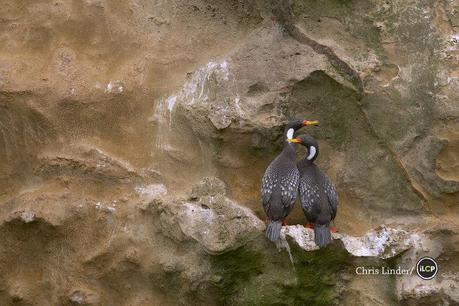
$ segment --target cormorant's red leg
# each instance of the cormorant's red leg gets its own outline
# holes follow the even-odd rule
[[[305,227],[308,228],[313,229],[313,224],[308,222],[308,223],[305,224]]]
[[[337,228],[332,226],[331,228],[330,226],[330,231],[333,233],[337,233],[338,232]]]
[[[288,224],[287,219],[284,219],[282,222],[282,226],[287,226]]]

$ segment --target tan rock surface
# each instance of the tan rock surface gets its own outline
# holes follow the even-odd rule
[[[294,304],[326,297],[330,303],[454,303],[458,301],[451,286],[457,281],[456,249],[450,242],[456,240],[459,208],[458,145],[459,87],[459,30],[458,7],[453,1],[296,1],[194,1],[98,0],[52,1],[6,0],[0,5],[0,256],[0,304],[37,305],[160,305],[200,303],[221,304],[223,300],[237,303],[265,301],[263,288]],[[437,282],[427,289],[409,279],[383,281],[372,277],[371,283],[384,291],[358,290],[363,282],[355,278],[347,282],[336,262],[349,262],[344,248],[336,247],[337,257],[328,257],[329,251],[305,254],[292,247],[294,262],[321,262],[316,253],[329,259],[330,269],[323,272],[342,276],[333,288],[348,284],[350,293],[340,301],[340,290],[329,289],[330,279],[318,278],[325,291],[315,296],[307,294],[317,289],[301,282],[303,276],[319,277],[311,269],[293,271],[285,251],[280,254],[262,238],[263,214],[259,199],[260,179],[267,165],[282,147],[282,124],[293,118],[319,119],[322,125],[305,130],[318,138],[322,150],[317,162],[336,183],[340,197],[340,210],[336,222],[342,233],[360,237],[385,223],[413,235],[426,232],[420,225],[433,230],[425,235],[439,238],[441,265],[454,272],[440,276]],[[290,218],[290,225],[305,222],[298,204]],[[412,262],[418,254],[405,255]],[[249,267],[239,265],[244,261],[252,263]]]

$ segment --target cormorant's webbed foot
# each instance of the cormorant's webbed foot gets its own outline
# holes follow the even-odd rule
[[[282,222],[282,226],[287,226],[288,224],[287,219],[284,219]]]
[[[338,231],[338,229],[337,228],[332,226],[331,228],[330,226],[330,231],[333,233],[337,233]]]
[[[313,224],[311,223],[306,223],[305,226],[307,228],[313,229]]]

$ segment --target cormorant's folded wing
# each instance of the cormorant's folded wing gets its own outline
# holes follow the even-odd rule
[[[327,196],[331,210],[332,220],[335,218],[337,212],[338,204],[338,197],[335,186],[333,184],[328,177],[324,176],[326,177],[325,184],[325,192]]]
[[[277,174],[273,171],[272,171],[270,167],[268,167],[262,179],[261,193],[262,195],[262,203],[265,209],[266,210],[273,193],[274,189],[275,189],[278,182]]]
[[[296,167],[291,169],[287,175],[282,178],[280,188],[281,186],[281,195],[282,203],[284,207],[289,207],[293,205],[296,199],[298,191],[299,177],[299,172],[297,168]]]

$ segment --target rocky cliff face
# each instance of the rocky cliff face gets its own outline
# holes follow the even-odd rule
[[[382,304],[459,303],[450,286],[457,286],[457,248],[459,188],[459,96],[459,5],[453,1],[283,1],[108,1],[6,1],[0,8],[0,182],[0,304],[25,304],[153,305],[201,303],[317,303]],[[259,185],[263,171],[282,146],[282,125],[292,118],[318,119],[322,125],[306,130],[320,140],[319,164],[337,184],[341,206],[336,223],[343,233],[359,236],[382,225],[420,237],[418,245],[408,244],[404,254],[382,259],[375,252],[363,260],[349,249],[345,239],[325,251],[305,251],[294,234],[296,226],[285,230],[295,268],[291,265],[288,254],[263,240],[263,214],[259,200]],[[357,263],[410,265],[420,253],[438,257],[442,271],[435,283],[424,283],[412,278],[371,278],[372,287],[350,272]],[[296,207],[289,223],[304,223],[300,208]],[[315,273],[308,263],[327,267]],[[315,279],[319,285],[309,286],[304,279]],[[437,245],[419,248],[434,241]]]

